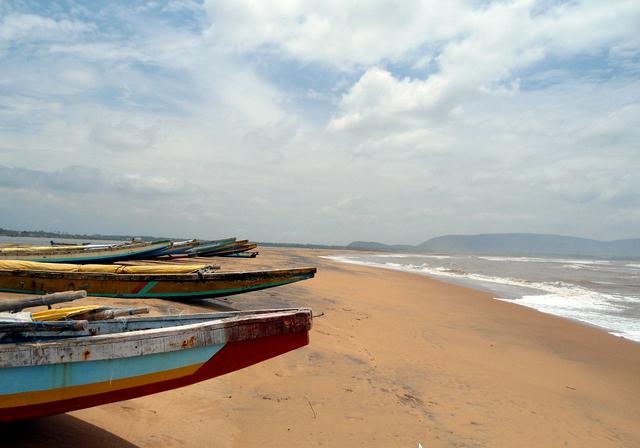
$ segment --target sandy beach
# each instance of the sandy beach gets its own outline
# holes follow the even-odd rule
[[[436,281],[425,276],[338,263],[318,257],[330,252],[315,250],[260,248],[260,256],[253,260],[220,259],[223,270],[289,266],[318,266],[316,279],[273,289],[235,296],[228,299],[188,305],[155,300],[147,302],[155,313],[202,312],[230,307],[240,309],[309,305],[316,315],[310,345],[280,357],[222,377],[177,390],[52,417],[0,426],[1,446],[182,447],[281,447],[285,446],[370,447],[446,447],[640,447],[640,345],[594,328],[493,299],[490,294]],[[93,297],[76,303],[97,303]]]

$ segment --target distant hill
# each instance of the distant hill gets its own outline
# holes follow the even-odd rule
[[[433,238],[416,246],[406,245],[392,245],[375,242],[354,241],[345,247],[349,249],[396,252],[467,254],[500,255],[531,256],[578,256],[616,258],[631,258],[640,259],[640,238],[609,241],[602,241],[575,237],[544,234],[516,233],[504,234],[448,235]]]
[[[451,235],[447,235],[431,239],[416,246],[416,250],[422,252],[488,254],[505,255],[542,256],[544,255],[610,257],[619,258],[640,258],[640,239],[633,239],[609,241],[601,241],[574,237],[540,234],[525,234],[515,233],[511,234]]]

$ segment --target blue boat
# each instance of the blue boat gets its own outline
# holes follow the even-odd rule
[[[91,322],[79,321],[78,329],[67,331],[49,331],[45,326],[42,331],[34,331],[33,325],[26,331],[11,331],[0,338],[0,423],[56,414],[151,394],[184,386],[225,374],[249,366],[308,344],[312,318],[311,309],[293,309],[219,313],[176,316],[132,318]]]
[[[32,261],[52,263],[71,263],[76,264],[109,263],[125,260],[148,258],[153,258],[159,253],[171,246],[170,240],[150,243],[130,243],[106,246],[59,246],[37,247],[20,247],[0,248],[0,260]]]
[[[232,238],[208,241],[203,241],[195,239],[183,241],[173,241],[169,247],[152,255],[154,258],[163,257],[171,258],[176,257],[197,256],[201,250],[213,250],[211,249],[222,247],[235,242],[236,238]]]

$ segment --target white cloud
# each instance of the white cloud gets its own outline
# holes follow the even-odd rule
[[[370,1],[365,4],[356,0],[325,0],[311,3],[298,0],[279,0],[263,2],[223,0],[219,1],[205,1],[205,6],[212,24],[210,34],[214,40],[226,46],[232,51],[253,51],[272,47],[288,56],[305,61],[315,61],[342,68],[375,64],[385,59],[399,60],[417,49],[423,42],[449,39],[460,32],[470,8],[460,1],[441,2],[437,1]]]
[[[464,1],[376,1],[370,2],[326,0],[312,3],[296,0],[277,0],[256,3],[250,0],[230,1],[205,1],[205,6],[212,24],[209,33],[214,41],[234,51],[277,50],[290,57],[306,61],[313,61],[341,68],[376,65],[384,61],[400,61],[409,58],[419,65],[424,65],[424,46],[449,47],[439,60],[445,72],[460,65],[474,68],[466,74],[473,79],[507,72],[516,64],[525,64],[539,59],[547,52],[567,52],[596,51],[607,46],[624,43],[638,48],[637,24],[640,18],[640,8],[637,2],[629,0],[612,3],[595,1],[569,2],[545,5],[531,0],[492,3],[480,6]]]
[[[243,1],[173,2],[134,8],[118,3],[57,13],[56,17],[11,11],[0,18],[0,65],[0,166],[5,166],[0,226],[31,227],[64,226],[63,230],[211,237],[243,233],[254,239],[345,243],[354,238],[415,243],[437,234],[454,232],[535,231],[602,237],[635,237],[639,205],[632,192],[637,191],[640,87],[636,23],[640,23],[638,2],[467,2]],[[125,206],[130,220],[119,217]]]
[[[49,39],[56,40],[60,40],[86,32],[93,30],[93,25],[80,21],[66,19],[56,20],[50,18],[32,14],[9,14],[2,18],[0,22],[0,42],[5,41],[32,41]]]
[[[640,6],[633,2],[621,2],[614,5],[598,3],[559,6],[541,15],[533,16],[532,12],[535,2],[526,0],[509,3],[498,3],[471,13],[465,33],[445,44],[437,58],[439,70],[424,79],[397,78],[387,70],[377,67],[368,69],[343,97],[341,103],[341,113],[332,120],[329,128],[342,130],[378,128],[384,122],[394,124],[403,119],[407,127],[415,126],[418,117],[429,127],[429,121],[462,110],[466,103],[475,101],[478,96],[507,93],[518,88],[518,80],[511,79],[518,71],[540,61],[546,56],[557,54],[572,55],[586,53],[596,53],[613,45],[622,43],[640,48],[637,25],[640,21]]]

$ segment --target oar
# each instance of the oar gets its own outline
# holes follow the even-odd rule
[[[5,311],[15,312],[20,311],[25,308],[40,306],[44,305],[49,306],[53,304],[72,301],[84,298],[88,295],[85,290],[78,291],[69,291],[50,294],[42,296],[31,297],[23,299],[14,299],[0,300],[0,312],[7,312]]]
[[[84,312],[75,313],[68,318],[75,319],[81,319],[91,321],[112,319],[118,317],[136,315],[149,313],[149,307],[140,307],[138,308],[122,308],[100,309],[88,310]]]
[[[72,321],[42,322],[0,322],[0,333],[12,333],[50,331],[86,331],[89,323],[85,320],[74,320]]]

